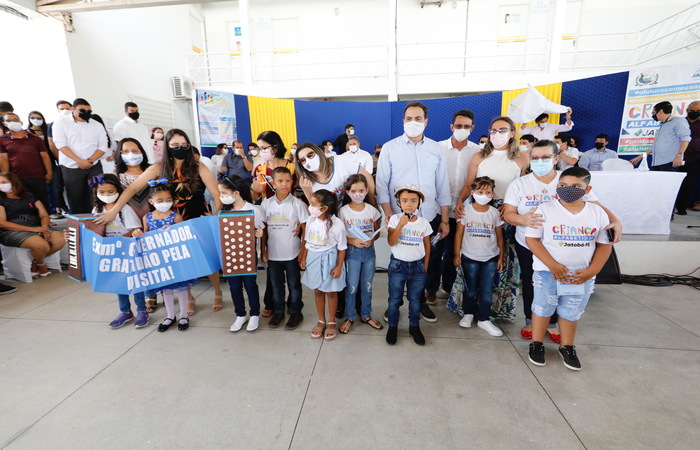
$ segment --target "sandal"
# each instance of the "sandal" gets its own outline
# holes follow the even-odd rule
[[[195,313],[195,303],[194,301],[192,302],[188,302],[187,305],[187,312],[188,316],[193,316]]]
[[[326,328],[324,338],[324,340],[331,340],[335,339],[337,332],[336,328],[334,327],[333,329],[329,328]],[[332,325],[336,326],[336,322],[328,322],[327,324],[328,326]]]
[[[42,266],[46,268],[46,272],[41,272],[41,270],[38,274],[39,277],[48,277],[53,275],[53,274],[47,267],[45,263],[41,264],[37,263],[36,265],[37,267]]]
[[[524,328],[520,330],[522,331],[520,333],[523,338],[529,340],[533,339],[532,338],[532,331],[530,330],[526,330],[524,326]]]
[[[223,299],[222,294],[215,294],[214,299],[214,303],[211,309],[216,312],[222,310],[223,306]]]
[[[338,331],[342,334],[348,334],[354,322],[354,320],[346,320],[341,326],[339,330]]]
[[[317,339],[321,338],[323,333],[325,329],[325,322],[320,320],[317,322],[323,325],[319,326],[318,325],[311,330],[311,338],[313,339]]]
[[[268,318],[272,316],[274,312],[273,310],[265,309],[264,309],[261,315],[264,318]],[[324,322],[323,322],[324,324],[326,323]]]
[[[153,297],[149,297],[146,301],[146,312],[150,314],[154,313],[157,307],[157,298],[158,297],[154,296]]]
[[[34,261],[32,261],[30,272],[33,279],[37,279],[39,277],[39,273],[36,262]]]
[[[363,323],[368,325],[377,330],[381,330],[383,329],[383,325],[379,322],[375,320],[370,317],[366,318],[362,318],[359,320]]]

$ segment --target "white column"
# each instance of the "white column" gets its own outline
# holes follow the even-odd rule
[[[397,12],[398,0],[389,0],[389,18],[387,26],[388,30],[388,36],[387,43],[388,47],[387,56],[387,91],[388,101],[394,101],[398,100],[398,90],[397,55]]]
[[[548,63],[548,74],[555,74],[559,72],[561,60],[561,53],[563,33],[565,16],[566,16],[566,0],[555,0],[552,29],[550,37],[550,43]]]
[[[253,74],[252,51],[251,53],[252,46],[251,42],[252,38],[249,25],[249,0],[239,0],[239,12],[241,29],[241,33],[244,38],[241,43],[241,60],[243,67],[244,83],[247,88],[253,87]]]

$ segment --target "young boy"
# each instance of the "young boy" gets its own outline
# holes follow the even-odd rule
[[[407,297],[409,304],[409,332],[417,345],[425,345],[425,339],[419,328],[420,302],[426,285],[428,263],[430,254],[430,237],[432,230],[430,224],[426,219],[415,214],[425,197],[417,186],[410,184],[396,190],[395,196],[403,213],[392,215],[388,223],[388,242],[391,247],[391,258],[388,270],[389,296],[388,319],[389,324],[386,340],[388,344],[393,345],[397,342],[397,330],[399,318],[399,307],[402,300],[404,289],[407,285]]]
[[[292,175],[289,169],[285,167],[277,167],[272,172],[273,183],[276,189],[276,194],[264,200],[261,205],[264,213],[266,226],[261,245],[261,257],[263,262],[268,264],[268,276],[271,280],[274,307],[273,314],[268,324],[269,328],[277,328],[285,318],[284,310],[286,297],[284,284],[285,276],[290,294],[291,312],[289,319],[285,325],[285,330],[292,330],[298,327],[303,321],[302,310],[303,306],[300,268],[298,262],[298,256],[301,248],[300,229],[303,236],[305,223],[308,217],[308,209],[302,201],[292,195],[293,182]]]
[[[607,214],[597,205],[582,200],[583,196],[591,191],[590,174],[585,168],[572,167],[562,172],[556,189],[558,200],[541,205],[538,212],[543,216],[544,223],[538,228],[526,228],[526,242],[533,255],[533,275],[534,297],[532,307],[532,342],[529,348],[529,361],[538,366],[545,366],[545,352],[543,340],[549,319],[556,310],[558,314],[561,337],[559,351],[566,367],[572,370],[581,370],[581,365],[575,350],[574,341],[577,324],[594,289],[595,278],[613,251],[604,228],[610,223]]]

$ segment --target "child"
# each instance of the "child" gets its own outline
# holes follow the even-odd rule
[[[303,235],[308,213],[306,205],[300,200],[290,194],[293,187],[293,177],[291,171],[285,167],[277,167],[272,172],[273,183],[276,189],[275,196],[263,200],[261,207],[263,211],[266,226],[266,230],[261,241],[261,253],[262,261],[268,264],[268,276],[271,281],[274,308],[272,317],[268,324],[268,328],[277,328],[285,318],[284,308],[286,298],[284,285],[286,277],[291,305],[290,317],[285,326],[285,330],[292,330],[297,328],[303,320],[302,310],[303,306],[302,298],[301,275],[298,258],[301,248],[301,241],[298,231]]]
[[[581,370],[581,365],[575,350],[574,341],[577,324],[594,289],[595,276],[602,268],[612,252],[608,237],[604,231],[609,222],[607,214],[597,205],[582,200],[583,196],[591,191],[590,174],[585,168],[572,167],[562,172],[556,189],[559,200],[539,206],[539,212],[543,217],[543,227],[526,229],[526,242],[533,254],[533,273],[534,296],[532,308],[533,341],[529,347],[529,361],[538,366],[545,366],[545,352],[543,341],[549,318],[554,312],[558,312],[561,337],[559,351],[566,367],[572,370]]]
[[[345,288],[345,277],[344,260],[347,247],[346,231],[342,221],[334,215],[337,200],[334,194],[324,189],[315,192],[310,196],[308,210],[310,215],[307,220],[302,249],[299,258],[300,267],[305,271],[301,282],[308,287],[314,289],[316,306],[319,319],[317,326],[312,329],[311,338],[317,339],[323,336],[325,340],[333,340],[336,336],[337,331],[336,322],[326,321],[325,308],[328,299],[328,318],[333,319],[336,315],[338,303],[337,293]]]
[[[391,216],[388,223],[388,242],[391,247],[391,257],[388,270],[389,296],[388,320],[389,324],[386,340],[389,345],[396,344],[399,316],[399,308],[406,286],[409,305],[409,332],[413,338],[415,343],[421,346],[425,344],[425,339],[419,328],[420,302],[424,291],[427,278],[427,271],[430,254],[430,237],[432,230],[430,224],[426,219],[415,214],[425,197],[418,187],[412,184],[408,184],[397,190],[395,194],[399,206],[403,212]]]
[[[154,207],[156,211],[148,212],[143,218],[143,232],[134,233],[134,236],[139,237],[145,232],[161,229],[183,221],[182,215],[172,210],[173,200],[172,192],[167,184],[167,181],[157,180],[149,180],[150,189],[148,203]],[[188,292],[191,282],[185,281],[157,289],[162,292],[166,313],[166,318],[158,327],[159,332],[167,331],[175,320],[174,296],[177,291],[180,312],[180,318],[178,322],[178,330],[183,331],[187,330],[189,326],[189,319],[187,310]]]
[[[361,322],[369,325],[376,330],[383,330],[383,325],[371,317],[372,284],[376,266],[375,250],[373,245],[379,234],[367,241],[352,236],[348,233],[347,243],[348,247],[345,260],[347,274],[346,278],[345,307],[346,320],[338,331],[343,334],[347,334],[353,325],[356,312],[356,301],[358,286],[360,290],[361,310]],[[343,206],[340,210],[339,217],[344,222],[347,229],[354,226],[369,237],[380,228],[381,215],[377,209],[365,202],[368,191],[367,178],[361,174],[354,174],[349,176],[345,183],[344,190]]]
[[[465,205],[463,218],[457,222],[454,249],[454,266],[462,266],[467,287],[462,304],[464,315],[458,324],[464,328],[470,328],[475,314],[477,317],[477,326],[492,336],[503,336],[502,331],[489,320],[495,272],[503,270],[504,255],[503,222],[499,217],[499,211],[489,204],[493,201],[495,182],[490,177],[477,177],[471,187],[472,193],[471,202]],[[478,311],[475,302],[478,288],[480,292]]]
[[[247,321],[246,332],[256,332],[259,326],[260,305],[256,274],[249,275],[233,276],[228,278],[231,295],[237,317],[229,330],[234,333],[240,331]],[[256,231],[254,236],[258,238],[263,237],[263,215],[259,207],[253,205],[249,186],[244,180],[237,176],[226,176],[219,181],[220,199],[223,205],[221,211],[253,210]],[[246,313],[243,291],[244,286],[247,293],[250,310],[250,318]]]
[[[112,174],[105,174],[93,177],[88,180],[89,185],[93,188],[93,214],[111,210],[123,191],[122,186],[117,177]],[[121,236],[130,237],[135,231],[140,229],[141,223],[136,213],[129,205],[125,206],[111,223],[106,224],[105,233],[107,237]],[[119,328],[134,319],[130,306],[129,295],[118,294],[119,307],[121,312],[109,325],[113,329]],[[134,328],[140,328],[147,326],[149,321],[149,316],[146,311],[145,296],[142,292],[134,294],[134,302],[137,307],[137,314]]]

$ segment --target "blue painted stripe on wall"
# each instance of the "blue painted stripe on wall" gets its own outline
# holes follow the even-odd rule
[[[240,140],[246,145],[252,141],[250,126],[250,122],[248,101],[248,97],[243,95],[234,95],[234,102],[236,118],[238,140]]]

